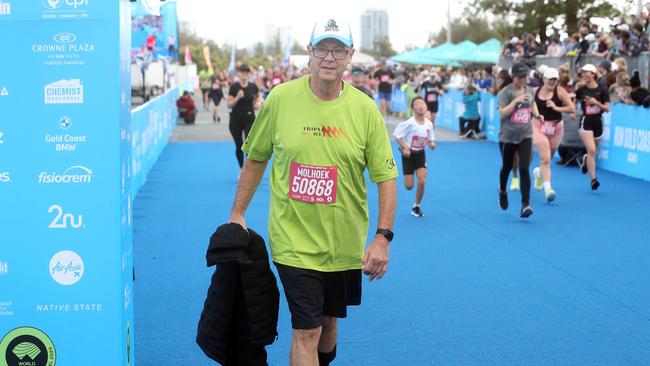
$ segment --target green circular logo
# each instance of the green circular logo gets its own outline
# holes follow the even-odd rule
[[[37,366],[55,366],[56,362],[56,353],[54,345],[50,338],[46,334],[40,330],[32,327],[19,327],[11,331],[4,336],[0,342],[0,361],[3,361],[2,366],[18,366],[22,365]]]

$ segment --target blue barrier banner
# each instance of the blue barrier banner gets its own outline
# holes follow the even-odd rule
[[[599,168],[650,181],[650,122],[650,110],[635,106],[620,104],[613,104],[611,112],[603,115],[604,124],[602,140],[598,155],[598,164]],[[480,112],[483,123],[483,127],[488,141],[497,142],[500,123],[498,112],[497,97],[482,91],[480,106]],[[440,108],[437,118],[437,125],[449,128],[456,127],[452,123],[452,117],[459,114],[454,101],[456,91],[448,91],[446,95],[441,97]]]
[[[458,119],[464,112],[465,108],[462,99],[463,92],[456,89],[449,89],[439,99],[439,110],[435,120],[436,126],[443,127],[458,132],[459,130],[459,124]]]
[[[497,97],[487,92],[481,92],[481,97],[479,113],[480,113],[483,125],[483,129],[486,135],[486,140],[494,142],[498,142],[498,136],[500,125],[500,121],[497,102]]]
[[[130,155],[130,64],[130,4],[128,0],[108,1],[82,0],[0,0],[0,31],[5,52],[0,60],[0,225],[3,234],[0,240],[0,365],[82,365],[89,361],[104,365],[133,365],[133,348],[130,344],[133,324],[132,308],[131,186],[128,175]]]
[[[598,155],[598,167],[622,174],[650,181],[650,110],[636,106],[620,104],[612,104],[611,114],[604,118],[604,130]]]
[[[176,124],[178,113],[175,102],[180,96],[181,90],[178,88],[172,88],[164,94],[133,110],[132,117],[132,158],[131,189],[134,197],[146,181],[146,177],[165,147],[170,136]]]

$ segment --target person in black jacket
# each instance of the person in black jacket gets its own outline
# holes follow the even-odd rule
[[[208,266],[218,265],[213,275],[199,323],[196,342],[207,356],[225,366],[267,366],[265,346],[273,343],[277,336],[277,327],[279,303],[279,293],[276,280],[270,268],[264,240],[253,229],[244,230],[239,224],[226,224],[220,226],[212,236],[206,256]]]

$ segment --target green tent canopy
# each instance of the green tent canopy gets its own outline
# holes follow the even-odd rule
[[[435,59],[449,61],[459,61],[459,56],[473,50],[478,46],[474,43],[467,40],[457,44],[446,43],[436,47],[430,49],[426,52],[426,56]]]
[[[491,63],[495,64],[498,63],[499,56],[501,49],[501,43],[496,39],[491,39],[484,42],[474,48],[467,51],[463,53],[458,56],[458,61],[469,63]]]
[[[390,59],[397,62],[413,64],[414,65],[424,65],[443,66],[450,65],[454,67],[460,67],[463,65],[454,61],[433,58],[429,56],[430,48],[422,48],[418,49],[407,51],[395,56],[391,57]]]

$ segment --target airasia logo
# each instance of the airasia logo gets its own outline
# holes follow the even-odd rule
[[[88,5],[88,0],[42,0],[43,5],[50,10],[57,10],[61,8],[71,8],[76,9],[80,7]]]

